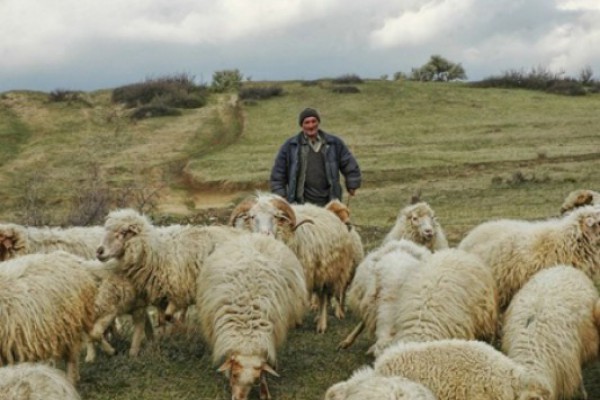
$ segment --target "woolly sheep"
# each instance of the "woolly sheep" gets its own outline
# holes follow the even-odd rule
[[[528,367],[539,375],[547,378],[552,390],[552,399],[572,398],[576,395],[579,387],[583,388],[581,367],[586,363],[596,360],[600,341],[598,331],[600,320],[600,304],[598,292],[593,283],[584,273],[570,266],[560,265],[543,270],[534,275],[514,296],[504,316],[502,344],[502,351],[515,361]]]
[[[104,227],[72,227],[68,228],[52,227],[28,227],[11,223],[7,224],[0,224],[0,262],[27,254],[38,253],[46,253],[58,250],[64,250],[87,259],[95,258],[96,250],[104,235]],[[144,319],[143,305],[138,304],[139,310],[134,310],[134,304],[136,304],[135,293],[131,284],[122,277],[110,274],[100,286],[96,303],[96,315],[98,319],[95,325],[92,336],[95,341],[100,341],[105,352],[111,354],[115,352],[111,345],[104,339],[103,333],[113,322],[117,316],[130,313],[134,314],[134,332],[130,354],[137,355],[143,336]],[[92,342],[88,341],[86,361],[91,361],[95,360],[95,351]]]
[[[376,356],[387,346],[396,341],[417,342],[455,338],[469,340],[478,339],[490,341],[495,338],[497,328],[498,308],[498,299],[496,286],[491,272],[486,268],[478,257],[458,249],[444,249],[432,254],[421,266],[406,278],[401,290],[395,290],[396,295],[382,300],[378,310],[376,328],[377,341],[373,349]]]
[[[0,398],[14,400],[79,400],[80,397],[75,388],[67,379],[64,373],[59,370],[43,364],[35,363],[22,363],[11,366],[5,366],[0,368]]]
[[[266,372],[278,376],[274,369],[277,361],[276,352],[285,341],[288,330],[300,322],[308,306],[308,295],[302,267],[297,258],[287,246],[271,237],[260,234],[253,234],[220,244],[207,259],[199,275],[197,292],[198,296],[197,306],[203,336],[211,346],[213,362],[217,365],[222,363],[218,369],[229,377],[233,400],[245,400],[257,379],[260,383],[261,399],[270,399],[266,378]]]
[[[95,258],[95,253],[98,245],[102,239],[105,230],[101,226],[89,227],[72,227],[68,228],[52,227],[28,227],[16,224],[7,223],[5,224],[0,224],[0,261],[4,261],[24,254],[41,253],[45,253],[56,250],[63,250],[90,259]]]
[[[352,237],[352,242],[354,246],[355,260],[360,260],[356,262],[358,263],[364,258],[364,251],[361,237],[350,220],[350,209],[340,201],[335,199],[327,203],[324,208],[335,214],[347,227]],[[339,306],[342,314],[344,313],[343,304],[345,303],[346,291],[344,291],[340,300],[342,304],[341,305],[335,304],[335,309]],[[318,310],[318,299],[313,293],[313,297],[317,300],[315,302],[317,306],[313,309]],[[352,276],[349,281],[350,283],[354,277]],[[335,296],[332,300],[336,300]],[[353,274],[356,273],[354,269]]]
[[[344,298],[347,287],[351,281],[356,267],[365,255],[360,237],[353,229],[349,232],[345,224],[333,213],[323,208],[311,204],[291,205],[279,195],[258,192],[257,196],[250,197],[241,202],[232,212],[230,219],[230,225],[274,236],[288,245],[296,255],[304,268],[308,291],[317,294],[318,300],[317,324],[316,329],[319,334],[325,332],[327,327],[327,309],[329,300],[334,296],[337,300],[335,314],[338,319],[344,318]]]
[[[168,318],[179,310],[184,310],[195,302],[197,275],[204,263],[205,258],[214,250],[216,244],[230,238],[242,235],[240,231],[232,228],[219,226],[208,226],[174,225],[165,230],[154,226],[147,217],[132,209],[119,209],[109,213],[105,222],[105,234],[101,244],[97,251],[97,257],[101,261],[115,260],[119,269],[132,283],[137,293],[151,305],[159,305],[166,300],[169,304],[165,312]]]
[[[443,230],[437,219],[433,210],[428,203],[422,201],[405,207],[399,212],[394,226],[386,236],[383,241],[384,244],[392,240],[406,239],[411,240],[426,247],[433,252],[442,249],[449,248],[448,243]]]
[[[484,342],[458,339],[448,339],[439,341],[421,342],[399,342],[388,348],[374,362],[375,373],[382,376],[400,376],[423,385],[430,389],[439,400],[549,400],[549,390],[538,376]]]
[[[427,248],[405,239],[393,240],[383,244],[368,254],[356,269],[356,273],[348,290],[348,308],[361,317],[361,321],[349,335],[339,344],[337,348],[348,348],[356,339],[365,327],[370,335],[374,334],[376,327],[377,312],[382,299],[397,295],[406,279],[423,261],[431,256],[431,252]]]
[[[500,308],[504,311],[515,292],[522,287],[525,282],[538,271],[559,264],[571,265],[581,270],[589,277],[595,280],[600,269],[600,207],[586,206],[576,209],[560,218],[554,218],[542,221],[504,220],[489,221],[481,224],[470,231],[459,244],[459,248],[480,256],[493,273],[498,287]]]
[[[375,372],[372,367],[362,367],[354,372],[348,380],[334,384],[327,391],[325,395],[325,400],[433,400],[437,400],[432,392],[423,385],[398,376],[378,376]]]
[[[67,376],[72,383],[78,382],[79,374],[78,358],[83,335],[90,332],[94,319],[94,305],[97,289],[97,281],[93,274],[81,266],[83,259],[67,252],[58,251],[48,254],[37,254],[27,255],[1,263],[0,271],[0,313],[11,313],[2,318],[3,322],[0,326],[0,365],[30,361],[63,360],[67,363]]]
[[[576,208],[586,205],[600,205],[600,193],[587,189],[582,189],[578,190],[575,190],[569,193],[561,206],[560,211],[562,215]]]

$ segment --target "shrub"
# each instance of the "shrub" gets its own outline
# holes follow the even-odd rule
[[[169,76],[153,79],[148,79],[144,82],[122,86],[113,90],[112,95],[112,101],[116,103],[123,103],[126,107],[131,108],[154,103],[161,103],[171,107],[190,108],[198,108],[206,105],[208,92],[206,87],[201,85],[197,85],[193,82],[193,78],[185,74]]]
[[[363,81],[358,75],[354,74],[346,74],[333,79],[332,78],[332,83],[335,84],[347,85],[352,84],[359,84],[363,83]]]
[[[69,102],[73,101],[80,100],[81,96],[80,92],[76,91],[61,89],[56,89],[48,94],[48,100],[51,102]]]
[[[301,86],[308,87],[312,86],[316,86],[320,85],[321,82],[318,80],[309,80],[307,81],[301,81]]]
[[[360,91],[357,87],[353,86],[347,86],[336,86],[331,88],[331,91],[335,93],[343,94],[347,94],[360,93]]]
[[[283,87],[276,85],[272,85],[270,86],[258,86],[243,88],[238,92],[239,98],[242,100],[262,100],[267,99],[272,97],[281,96],[283,93]]]
[[[214,92],[221,93],[229,91],[235,91],[241,88],[243,78],[243,74],[237,69],[231,70],[223,70],[214,72],[211,87]]]

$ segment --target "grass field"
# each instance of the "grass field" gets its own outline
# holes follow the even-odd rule
[[[158,221],[224,222],[234,204],[257,189],[266,189],[269,173],[276,151],[285,139],[298,131],[297,115],[306,105],[320,109],[323,129],[341,135],[357,158],[363,171],[364,185],[350,201],[353,220],[361,234],[367,251],[378,245],[394,221],[397,213],[416,191],[433,206],[452,246],[457,244],[470,227],[493,218],[539,219],[557,215],[562,201],[571,190],[585,188],[600,190],[600,95],[569,97],[522,90],[476,89],[463,84],[369,81],[359,85],[360,94],[333,94],[328,83],[307,87],[298,82],[277,82],[285,89],[282,96],[250,104],[238,104],[231,95],[214,95],[205,108],[184,111],[183,116],[131,121],[123,108],[110,102],[110,90],[86,93],[86,102],[49,103],[44,92],[11,92],[0,94],[0,221],[25,223],[33,207],[51,224],[64,224],[78,194],[98,187],[110,192],[121,190],[157,190],[156,206],[150,213]],[[146,345],[138,360],[126,357],[127,340],[118,341],[119,354],[111,358],[101,355],[94,365],[82,365],[82,380],[78,387],[84,399],[228,399],[227,382],[210,363],[210,353],[193,327],[181,327],[171,335]],[[320,399],[329,385],[347,378],[354,369],[372,360],[364,353],[371,343],[365,336],[347,351],[336,351],[337,344],[358,322],[353,315],[340,322],[330,315],[330,328],[324,336],[314,333],[313,315],[308,316],[303,327],[290,333],[287,344],[280,352],[278,371],[282,377],[269,380],[274,399]],[[585,382],[590,399],[600,398],[600,366],[595,364],[585,369]]]

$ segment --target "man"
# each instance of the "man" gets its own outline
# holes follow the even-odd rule
[[[270,181],[271,191],[285,198],[291,203],[310,203],[323,206],[333,199],[342,200],[342,190],[340,182],[340,173],[344,176],[346,189],[352,197],[361,184],[361,173],[358,163],[343,141],[336,136],[319,129],[320,117],[316,109],[306,108],[299,114],[299,124],[303,130],[285,141],[277,155],[271,172]]]

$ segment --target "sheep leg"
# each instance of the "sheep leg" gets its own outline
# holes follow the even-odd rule
[[[317,333],[324,333],[327,328],[327,318],[328,296],[324,293],[319,294],[319,309],[317,317]]]
[[[344,303],[344,296],[343,292],[342,292],[337,295],[335,299],[334,312],[336,318],[340,319],[340,320],[345,318]]]
[[[319,295],[315,293],[312,293],[310,301],[310,307],[311,311],[315,312],[319,310]]]
[[[338,345],[337,349],[346,349],[352,345],[360,333],[364,330],[365,326],[365,325],[364,321],[361,321],[345,339]]]
[[[583,378],[580,383],[580,392],[582,399],[586,400],[588,399],[588,395],[584,385]]]
[[[86,353],[85,362],[88,363],[94,362],[96,358],[96,353],[95,346],[93,342],[90,337],[86,334],[83,334],[83,339],[86,345]]]
[[[270,400],[271,396],[268,387],[266,374],[262,371],[260,378],[260,389],[259,387],[260,394],[260,399],[263,400]]]
[[[78,342],[73,344],[71,348],[69,353],[65,356],[67,377],[70,382],[74,385],[78,382],[80,378],[79,371],[79,357],[81,342]]]
[[[139,308],[134,311],[132,316],[133,320],[134,328],[132,338],[132,343],[128,354],[132,357],[136,357],[139,353],[141,346],[142,341],[145,335],[145,330],[147,315],[145,308]]]
[[[108,328],[114,321],[116,317],[116,312],[112,312],[114,313],[107,314],[97,319],[90,334],[93,339],[99,341],[103,339],[104,334]]]

